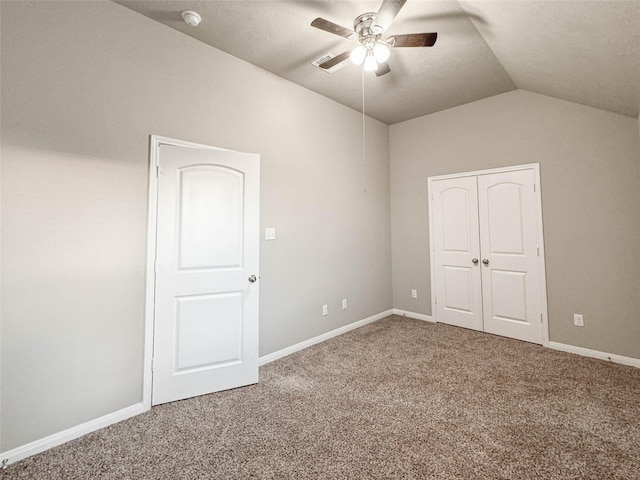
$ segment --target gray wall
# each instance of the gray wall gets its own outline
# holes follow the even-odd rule
[[[630,118],[519,90],[391,126],[390,132],[392,211],[392,251],[394,308],[431,315],[427,182],[429,176],[540,162],[545,243],[550,340],[640,359],[640,150],[637,120]],[[573,327],[573,312],[584,314],[585,328]],[[419,289],[419,299],[410,299],[411,288]]]
[[[261,227],[277,227],[277,240],[261,244],[260,352],[261,356],[392,308],[391,275],[388,127],[368,118],[366,182],[362,166],[360,114],[110,2],[3,2],[1,31],[2,171],[2,340],[1,451],[5,451],[142,401],[142,382],[148,158],[149,134],[157,134],[261,155]],[[339,304],[342,297],[349,299],[349,309],[343,312]],[[321,304],[329,303],[329,316],[321,317]]]

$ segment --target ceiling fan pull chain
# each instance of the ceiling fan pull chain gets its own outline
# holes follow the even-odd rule
[[[365,79],[364,64],[361,67],[361,77],[362,99],[362,134],[363,166],[364,188],[365,194],[367,191],[367,185],[366,150],[366,130],[365,107]]]

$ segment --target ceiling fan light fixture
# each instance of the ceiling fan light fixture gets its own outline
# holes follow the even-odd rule
[[[390,50],[387,45],[381,42],[377,42],[373,47],[373,55],[378,63],[382,63],[386,62],[390,56]]]
[[[367,56],[367,50],[364,46],[360,45],[351,51],[349,57],[351,61],[351,62],[357,65],[361,65],[364,61],[366,56]]]
[[[376,60],[375,56],[371,53],[369,54],[368,54],[364,60],[364,71],[376,71],[378,68],[378,63]]]

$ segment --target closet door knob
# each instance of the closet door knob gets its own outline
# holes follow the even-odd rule
[[[473,258],[472,261],[473,264],[476,265],[478,264],[479,260],[477,258]]]
[[[485,265],[488,265],[489,264],[489,260],[487,259],[483,259],[482,263]]]

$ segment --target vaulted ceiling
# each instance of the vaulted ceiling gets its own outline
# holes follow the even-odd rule
[[[640,0],[618,1],[551,1],[547,0],[465,1],[408,0],[384,36],[402,33],[438,32],[437,42],[433,48],[393,48],[389,62],[391,73],[380,77],[365,72],[365,113],[387,124],[393,124],[519,88],[632,117],[638,117],[640,102]],[[354,19],[363,12],[377,12],[382,1],[264,0],[115,0],[120,4],[210,45],[359,111],[362,107],[362,68],[354,64],[330,74],[310,63],[329,52],[337,55],[354,47],[357,43],[309,26],[313,19],[321,17],[350,29]],[[181,12],[188,9],[197,11],[203,18],[199,27],[188,27],[182,20]]]

